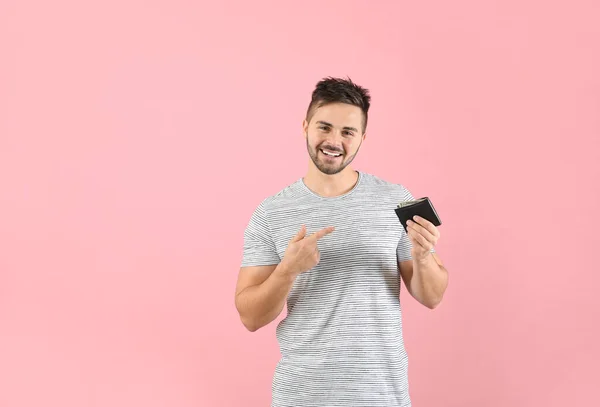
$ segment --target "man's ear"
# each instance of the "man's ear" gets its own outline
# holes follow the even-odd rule
[[[308,123],[306,119],[304,119],[302,123],[303,133],[304,137],[307,138],[308,127]]]
[[[365,133],[367,132],[363,133],[362,140],[364,141],[366,139],[367,133]]]

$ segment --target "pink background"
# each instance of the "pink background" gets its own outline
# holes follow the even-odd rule
[[[600,134],[600,4],[596,1],[541,1],[317,2],[275,2],[111,1],[98,2],[2,0],[0,12],[0,407],[268,406],[272,376],[279,354],[274,334],[275,323],[253,334],[244,330],[232,302],[245,225],[258,202],[303,175],[308,161],[300,125],[315,82],[327,75],[348,76],[372,90],[373,100],[368,136],[355,163],[356,168],[408,186],[415,195],[431,195],[444,223],[438,249],[452,276],[444,303],[433,312],[404,296],[405,336],[410,358],[411,391],[415,406],[597,406],[600,323],[599,271]]]

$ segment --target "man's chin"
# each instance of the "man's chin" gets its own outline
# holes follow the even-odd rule
[[[324,174],[329,175],[334,175],[340,173],[349,163],[345,156],[334,158],[324,157],[324,154],[317,150],[313,156],[309,148],[309,155],[312,159],[313,163],[318,170]]]
[[[340,172],[344,169],[344,166],[340,165],[329,165],[321,163],[316,167],[323,173],[329,175],[334,175]]]

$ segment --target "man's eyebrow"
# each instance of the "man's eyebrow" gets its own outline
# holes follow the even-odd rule
[[[322,124],[330,127],[334,127],[332,124],[324,121],[318,120],[320,121],[317,121],[318,124]],[[357,128],[351,127],[346,126],[342,129],[346,130],[355,131],[353,132],[358,132]]]

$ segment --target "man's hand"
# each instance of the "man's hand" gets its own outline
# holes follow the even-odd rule
[[[431,250],[437,243],[440,236],[440,232],[432,223],[421,217],[415,216],[413,221],[409,220],[407,223],[407,232],[412,244],[411,254],[413,258],[418,261],[423,260],[431,254]]]
[[[306,237],[306,228],[303,224],[300,230],[290,241],[281,262],[283,271],[288,275],[294,277],[315,267],[320,262],[320,254],[317,247],[318,240],[333,231],[335,227],[327,227],[316,232],[310,236]]]

